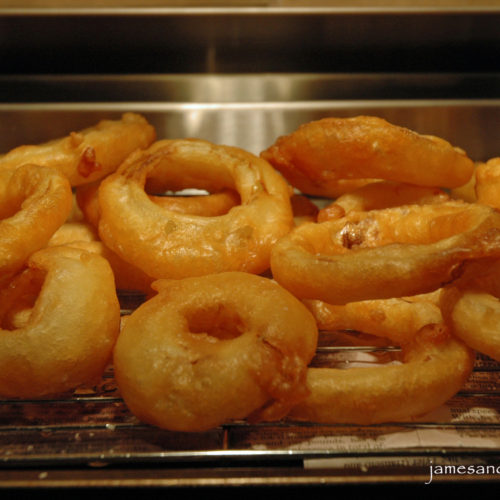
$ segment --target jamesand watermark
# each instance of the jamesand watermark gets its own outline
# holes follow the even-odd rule
[[[471,480],[474,475],[478,478],[486,476],[497,476],[500,480],[500,465],[484,465],[480,464],[458,465],[444,465],[434,464],[430,460],[429,469],[429,478],[424,484],[428,485],[432,483],[434,479],[447,476],[453,476],[458,477],[463,476]]]

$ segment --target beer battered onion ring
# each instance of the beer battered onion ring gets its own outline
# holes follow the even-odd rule
[[[424,326],[408,344],[402,346],[403,364],[366,368],[351,368],[346,370],[331,368],[309,368],[307,378],[310,395],[290,411],[289,418],[324,423],[344,423],[366,425],[388,422],[409,420],[426,413],[442,405],[459,391],[472,372],[475,357],[474,352],[450,334],[448,327],[441,323]]]
[[[381,181],[365,185],[349,193],[346,193],[335,200],[335,202],[320,210],[317,217],[317,222],[323,222],[330,219],[339,218],[353,211],[367,211],[413,204],[428,204],[439,203],[450,200],[450,196],[442,189],[433,187],[417,186],[409,184],[387,181]]]
[[[358,116],[351,118],[327,118],[303,124],[293,133],[281,137],[261,155],[283,174],[292,185],[305,193],[329,197],[334,197],[339,178],[368,178],[383,179],[418,185],[446,187],[451,188],[467,184],[473,172],[474,164],[465,153],[441,138],[419,134],[406,128],[393,125],[381,118],[368,116]]]
[[[13,279],[9,286],[0,292],[0,395],[4,397],[26,398],[47,396],[65,392],[84,384],[96,382],[102,374],[111,357],[113,347],[119,332],[120,311],[112,272],[106,260],[97,255],[73,248],[61,247],[51,247],[40,250],[32,255],[28,263],[29,267]],[[19,314],[20,303],[26,310],[26,314]],[[36,296],[33,305],[27,296]],[[16,316],[17,312],[17,323],[8,319]],[[19,324],[20,317],[25,319]]]
[[[241,149],[227,146],[218,146],[202,140],[160,140],[147,150],[133,155],[113,174],[103,180],[99,189],[99,201],[101,216],[99,224],[99,234],[103,242],[124,259],[139,267],[150,276],[157,278],[180,278],[226,271],[240,270],[258,274],[268,269],[271,246],[294,226],[290,198],[290,188],[279,174],[265,161]],[[241,204],[234,207],[225,215],[210,217],[180,214],[161,207],[149,199],[144,187],[150,177],[164,191],[197,187],[212,192],[227,188],[236,190],[240,194]]]
[[[272,280],[243,272],[228,272],[178,280],[158,280],[152,285],[159,293],[128,316],[114,351],[114,366],[117,383],[126,404],[139,419],[165,429],[181,431],[200,431],[212,428],[234,419],[273,420],[282,418],[292,406],[305,397],[305,374],[316,349],[317,331],[314,319],[304,305]]]
[[[97,230],[91,224],[84,222],[65,222],[52,236],[46,246],[57,246],[66,245],[69,243],[77,241],[94,241],[98,240]]]
[[[70,213],[72,205],[72,192],[68,181],[62,174],[50,168],[33,165],[25,165],[17,169],[0,171],[0,285],[21,269],[30,255],[45,246],[54,233],[64,222]]]
[[[500,261],[496,260],[485,259],[485,261],[474,262],[469,265],[462,278],[445,289],[442,295],[441,302],[443,313],[452,322],[454,334],[472,348],[496,360],[500,361],[500,273]]]
[[[334,305],[315,300],[305,300],[305,304],[315,317],[319,330],[328,331],[350,330],[372,335],[383,338],[389,338],[398,344],[409,342],[414,336],[416,331],[429,324],[435,324],[444,322],[439,304],[439,297],[442,290],[437,291],[412,297],[370,300],[349,303],[344,305]]]
[[[222,191],[206,195],[148,195],[151,201],[159,206],[178,213],[205,216],[211,216],[222,215],[226,213],[233,207],[240,203],[239,195],[234,190],[224,189]],[[100,211],[98,197],[98,193],[100,181],[95,182],[79,186],[76,190],[76,199],[78,206],[82,212],[85,220],[94,226],[98,227],[100,216]]]
[[[500,157],[489,159],[487,162],[478,164],[476,171],[476,178],[475,191],[478,202],[500,209]]]
[[[150,296],[153,292],[151,285],[154,279],[147,275],[140,269],[136,266],[124,260],[106,246],[100,241],[79,240],[74,240],[66,244],[69,246],[79,248],[100,255],[106,259],[111,267],[115,278],[115,283],[117,290],[124,291],[140,291]]]
[[[410,296],[430,292],[457,277],[456,273],[465,260],[500,255],[500,214],[492,208],[483,205],[454,201],[433,205],[416,205],[363,212],[353,212],[343,218],[316,224],[304,224],[294,229],[273,247],[271,258],[271,270],[274,278],[296,296],[302,299],[317,299],[332,304],[342,304],[364,300]]]
[[[156,138],[156,132],[143,116],[133,113],[125,113],[120,120],[102,120],[95,126],[77,132],[73,132],[67,137],[52,140],[44,144],[19,146],[0,157],[0,169],[7,168],[14,168],[27,163],[49,166],[58,170],[68,178],[72,186],[88,183],[103,177],[116,169],[126,158],[129,154],[139,148],[146,149]]]

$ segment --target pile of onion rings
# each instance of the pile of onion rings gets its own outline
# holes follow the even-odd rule
[[[306,420],[315,422],[368,424],[412,419],[441,405],[459,391],[472,372],[475,350],[499,360],[500,213],[495,199],[498,158],[478,163],[443,139],[422,135],[375,117],[329,118],[305,124],[293,133],[280,138],[258,156],[244,150],[199,139],[157,139],[155,130],[141,115],[126,113],[121,120],[102,120],[97,125],[38,146],[21,146],[0,157],[0,397],[43,397],[94,382],[112,359],[119,390],[130,410],[142,421],[176,431],[202,431],[236,420]],[[400,346],[402,354],[391,366],[344,370],[312,366],[319,331],[361,331],[382,343]],[[120,333],[118,291],[135,289],[148,300],[123,319]],[[194,189],[206,191],[202,196],[185,196],[184,191]],[[311,194],[329,198],[316,203]]]

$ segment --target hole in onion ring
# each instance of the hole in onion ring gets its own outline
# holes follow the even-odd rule
[[[245,325],[243,320],[237,312],[221,304],[212,304],[214,305],[200,309],[187,310],[184,314],[188,324],[189,332],[196,334],[204,334],[215,341],[236,338],[245,332]]]

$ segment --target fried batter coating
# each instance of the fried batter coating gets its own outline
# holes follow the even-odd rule
[[[343,423],[367,425],[380,423],[410,420],[439,407],[458,392],[471,374],[475,357],[474,352],[461,341],[453,337],[443,323],[427,325],[417,332],[412,340],[402,346],[404,364],[365,368],[353,368],[346,370],[331,368],[308,368],[308,386],[311,395],[293,409],[288,416],[293,419],[324,423]]]
[[[357,301],[408,296],[430,292],[457,277],[462,263],[468,259],[500,256],[500,214],[491,207],[457,201],[451,201],[430,205],[415,205],[362,212],[353,212],[342,218],[319,223],[307,223],[297,227],[277,242],[271,253],[271,269],[274,278],[297,297],[322,300],[332,304],[344,304]]]
[[[7,288],[0,290],[0,395],[6,397],[25,398],[49,396],[69,391],[81,385],[95,383],[101,376],[111,358],[113,347],[119,332],[120,311],[112,272],[106,260],[97,255],[74,248],[55,246],[37,251],[30,258],[28,268],[14,278]]]
[[[166,429],[182,431],[204,431],[235,419],[274,420],[282,418],[294,404],[306,397],[304,386],[307,367],[316,349],[317,331],[314,319],[304,305],[273,281],[259,276],[238,272],[228,272],[178,280],[160,280],[152,284],[159,294],[146,302],[128,317],[115,348],[114,361],[116,379],[121,393],[132,412],[140,419]]]
[[[66,137],[52,140],[43,144],[35,145],[22,145],[12,150],[0,157],[0,169],[17,167],[23,164],[30,163],[54,168],[66,176],[69,180],[72,186],[88,183],[103,177],[114,171],[126,158],[129,154],[139,148],[143,149],[149,146],[156,138],[155,129],[146,120],[143,116],[133,113],[125,113],[120,120],[102,120],[94,126],[77,132],[72,132]]]
[[[274,144],[260,154],[276,168],[277,168],[292,185],[305,193],[335,198],[338,179],[350,179],[371,178],[389,180],[424,186],[452,188],[466,184],[472,175],[474,163],[466,154],[443,139],[434,136],[422,135],[408,129],[394,125],[378,117],[366,116],[359,116],[351,118],[327,118],[304,124],[291,134],[278,138]]]

